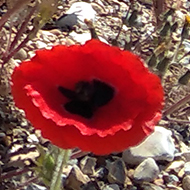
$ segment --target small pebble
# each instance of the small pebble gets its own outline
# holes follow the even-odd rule
[[[85,42],[91,39],[91,35],[90,32],[85,32],[81,34],[79,34],[73,31],[73,32],[70,33],[70,35],[74,40],[75,41],[81,44],[85,44]]]
[[[169,165],[165,170],[165,171],[169,173],[169,172],[174,171],[172,172],[178,173],[184,166],[185,162],[182,160],[176,160],[178,161],[174,161],[170,164]]]
[[[186,157],[185,158],[188,163],[190,160],[190,151],[186,152],[185,151],[182,155],[184,156],[182,157]]]
[[[190,175],[190,162],[186,162],[184,166],[184,171],[185,175]]]
[[[39,141],[36,135],[34,134],[30,134],[27,138],[28,142],[32,143],[33,142],[39,142]]]
[[[137,181],[143,181],[150,182],[154,180],[158,175],[159,173],[159,169],[155,161],[151,158],[148,158],[142,162],[135,170],[134,175],[134,179]]]
[[[154,184],[158,186],[163,186],[164,182],[163,178],[159,178],[154,180]]]
[[[16,59],[18,59],[22,61],[23,60],[27,59],[28,56],[26,51],[22,48],[14,55],[15,60]]]
[[[39,49],[43,49],[47,47],[47,44],[41,41],[36,41],[36,43],[35,43],[37,48]]]
[[[183,178],[184,174],[185,176],[184,168],[182,168],[178,173],[178,175],[176,175],[180,178]]]

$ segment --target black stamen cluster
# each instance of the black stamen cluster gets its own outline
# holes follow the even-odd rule
[[[73,114],[77,114],[83,117],[88,119],[92,118],[94,113],[97,109],[99,107],[106,105],[114,96],[114,88],[107,84],[99,80],[95,79],[94,78],[91,82],[83,81],[78,82],[75,87],[75,91],[59,86],[58,89],[63,95],[69,99],[69,100],[70,101],[65,104],[64,103],[64,108],[69,112]]]

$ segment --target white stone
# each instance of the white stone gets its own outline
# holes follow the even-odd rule
[[[135,165],[140,163],[147,158],[152,158],[156,160],[172,161],[174,158],[175,146],[171,136],[172,135],[171,131],[166,129],[162,127],[155,127],[155,131],[143,141],[140,145],[133,147],[130,148],[124,151],[122,157],[123,159],[126,163]]]
[[[87,41],[91,39],[92,38],[90,32],[85,32],[81,34],[79,34],[73,31],[73,32],[70,33],[70,36],[72,39],[73,40],[76,42],[78,42],[80,44],[85,44],[86,42]],[[104,39],[101,37],[99,37],[99,40],[107,44],[109,43]]]
[[[184,47],[185,52],[189,52],[190,50],[190,41],[187,39],[186,39],[181,43],[185,46]]]
[[[190,175],[190,162],[186,162],[184,166],[184,171],[186,175]]]
[[[85,44],[85,42],[91,39],[91,34],[89,32],[85,32],[81,34],[79,34],[73,31],[73,32],[70,33],[70,35],[74,41],[75,41],[81,44]]]
[[[28,142],[32,143],[33,142],[39,142],[39,140],[35,134],[30,134],[27,139],[28,141]]]
[[[93,22],[95,21],[96,12],[92,7],[90,3],[82,2],[75,2],[77,3],[73,3],[69,10],[65,13],[68,14],[73,14],[77,15],[77,17],[78,21],[83,28],[87,28],[86,24],[84,22],[85,19],[89,20]]]

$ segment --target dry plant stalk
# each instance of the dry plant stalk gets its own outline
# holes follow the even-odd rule
[[[1,59],[2,69],[4,64],[8,62],[22,47],[24,47],[27,42],[35,37],[38,31],[52,16],[56,11],[57,10],[58,0],[36,0],[32,3],[31,4],[31,0],[20,0],[19,3],[18,3],[9,2],[9,8],[10,8],[5,15],[4,14],[0,20],[0,31],[2,31],[3,27],[6,22],[10,20],[11,17],[22,10],[22,9],[27,8],[28,10],[24,18],[20,18],[22,22],[13,40],[11,40],[10,35],[6,35],[8,43],[9,42],[5,48],[1,56]],[[21,39],[28,26],[28,24],[31,19],[33,19],[33,23],[32,28],[24,39],[22,41]],[[11,35],[11,30],[10,33]]]
[[[0,20],[0,31],[1,31],[3,26],[8,20],[8,19],[20,10],[32,0],[20,0],[18,4],[17,2],[12,9],[8,10],[6,14],[2,16],[2,18]]]
[[[163,13],[164,9],[165,0],[153,0],[153,6],[155,14],[155,15],[157,22],[157,26],[159,26],[161,21],[160,22],[160,18],[159,18],[162,13]]]

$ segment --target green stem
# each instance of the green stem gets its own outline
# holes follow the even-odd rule
[[[61,188],[61,176],[63,168],[63,166],[67,164],[68,161],[70,156],[71,150],[67,149],[68,150],[59,149],[59,154],[57,158],[55,168],[53,173],[52,180],[50,186],[50,190],[59,190],[64,188]]]

